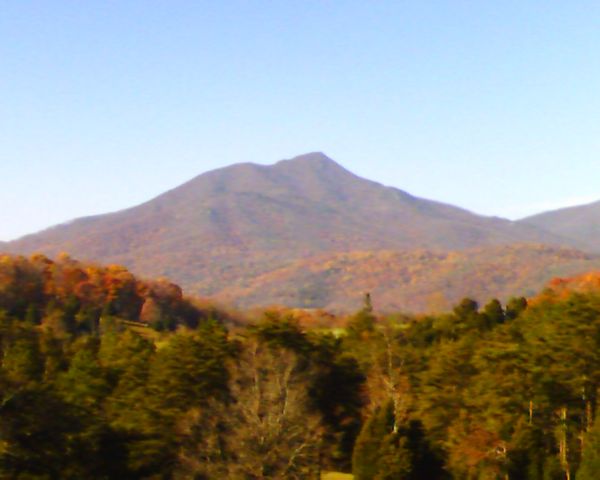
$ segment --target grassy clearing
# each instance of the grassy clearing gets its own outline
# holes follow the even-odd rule
[[[159,332],[151,328],[147,325],[137,322],[122,320],[122,323],[130,330],[141,336],[143,338],[153,343],[158,350],[168,342],[168,338],[169,332]]]
[[[326,472],[322,474],[322,480],[353,480],[353,475],[349,474],[342,473],[336,472]]]

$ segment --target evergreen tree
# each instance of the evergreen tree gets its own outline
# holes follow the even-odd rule
[[[366,420],[360,433],[357,438],[354,450],[352,464],[352,470],[355,480],[373,480],[379,472],[383,441],[392,433],[393,423],[393,406],[392,402],[388,402],[385,406],[379,408]]]
[[[576,476],[577,480],[597,480],[600,473],[600,421],[596,420],[592,428],[584,438],[584,446],[581,463]]]
[[[485,317],[486,321],[485,323],[488,328],[492,328],[497,325],[503,323],[505,320],[505,313],[500,302],[496,299],[492,299],[489,303],[485,305],[483,313]]]
[[[18,384],[25,384],[35,382],[40,380],[44,371],[44,362],[40,352],[37,336],[33,331],[19,329],[13,340],[4,347],[3,357],[1,363],[3,369],[9,379]]]
[[[369,338],[375,331],[376,319],[375,315],[373,313],[373,308],[370,294],[366,293],[364,299],[364,304],[362,309],[360,310],[348,321],[347,332],[349,339],[355,340],[364,338],[365,339]]]
[[[71,361],[68,369],[59,379],[59,387],[61,392],[68,401],[82,408],[97,410],[101,408],[101,403],[110,391],[110,386],[105,376],[105,372],[98,362],[93,345],[82,344]]]
[[[522,312],[526,310],[528,305],[527,300],[523,297],[513,297],[507,302],[506,309],[506,319],[513,320],[519,316]]]

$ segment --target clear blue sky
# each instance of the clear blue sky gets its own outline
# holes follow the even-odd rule
[[[213,1],[18,1],[1,2],[0,20],[0,239],[10,239],[75,217],[120,209],[146,200],[204,171],[236,162],[270,163],[310,151],[320,150],[359,175],[426,197],[452,203],[479,213],[514,218],[549,208],[600,199],[600,2],[549,1]]]

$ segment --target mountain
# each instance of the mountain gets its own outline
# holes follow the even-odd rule
[[[528,217],[519,221],[520,225],[527,225],[547,231],[567,239],[571,245],[590,252],[600,253],[600,201],[589,204],[565,208],[547,212]]]
[[[319,255],[366,251],[427,249],[437,251],[460,250],[521,243],[565,244],[561,238],[528,224],[477,215],[460,208],[410,195],[404,191],[358,177],[321,153],[311,153],[268,166],[249,163],[238,164],[206,173],[141,205],[114,213],[78,219],[8,243],[2,249],[12,253],[40,252],[53,256],[64,250],[78,259],[123,264],[136,273],[149,276],[166,276],[181,284],[191,293],[218,297],[224,289],[250,287],[257,277]]]

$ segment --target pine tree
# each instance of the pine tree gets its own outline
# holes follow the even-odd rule
[[[513,320],[519,316],[522,312],[526,310],[528,305],[527,300],[523,297],[513,297],[507,302],[506,309],[506,320]]]
[[[596,420],[592,428],[584,438],[584,448],[582,454],[582,460],[576,476],[577,480],[597,480],[600,473],[600,421]]]
[[[353,472],[355,480],[399,480],[408,479],[412,468],[411,452],[406,447],[407,439],[400,431],[394,432],[394,405],[391,401],[376,410],[372,416],[366,421],[357,439],[353,456]]]
[[[86,345],[82,345],[76,353],[70,363],[68,370],[59,379],[59,388],[64,397],[70,402],[80,407],[95,410],[101,408],[101,402],[110,391],[110,387],[105,375],[105,372],[98,362],[93,347]]]
[[[485,305],[483,313],[485,317],[486,321],[486,325],[488,328],[492,328],[497,325],[503,323],[505,320],[505,313],[500,302],[496,299],[492,299],[489,303]]]

